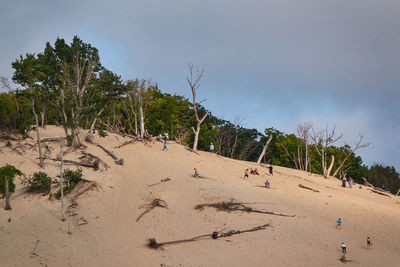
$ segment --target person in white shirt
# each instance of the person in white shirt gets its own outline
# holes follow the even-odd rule
[[[210,148],[210,152],[213,153],[214,151],[214,147],[213,143],[211,143]]]

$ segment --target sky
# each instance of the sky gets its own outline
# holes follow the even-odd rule
[[[244,127],[257,129],[262,132],[265,128],[274,127],[287,133],[295,133],[297,125],[310,121],[317,131],[335,126],[338,134],[343,133],[343,137],[337,145],[347,144],[353,146],[362,132],[370,146],[357,151],[367,165],[378,163],[400,167],[400,0],[262,0],[180,0],[115,0],[111,1],[87,0],[71,0],[67,1],[51,0],[0,0],[0,75],[11,79],[13,71],[10,64],[21,54],[42,52],[47,41],[54,43],[57,37],[63,38],[69,43],[75,35],[99,49],[102,65],[126,79],[145,78],[154,81],[163,92],[191,97],[191,93],[186,81],[189,63],[205,71],[197,94],[199,99],[208,99],[203,103],[215,116],[232,121],[241,121]]]

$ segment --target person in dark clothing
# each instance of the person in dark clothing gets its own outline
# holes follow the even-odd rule
[[[273,173],[273,168],[271,164],[268,168],[269,169],[269,173],[272,177]]]

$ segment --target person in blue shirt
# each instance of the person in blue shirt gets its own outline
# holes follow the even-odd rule
[[[337,222],[337,224],[336,228],[342,229],[341,228],[342,221],[340,217]]]

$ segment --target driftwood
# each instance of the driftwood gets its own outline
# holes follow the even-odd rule
[[[205,206],[206,207],[212,207],[220,211],[230,212],[236,210],[246,212],[252,212],[266,214],[281,216],[286,217],[294,217],[297,215],[290,215],[279,213],[262,210],[254,209],[250,207],[243,205],[247,203],[230,201],[230,202],[209,203],[199,204],[195,206],[196,211],[197,210],[203,210]]]
[[[364,181],[364,185],[369,187],[373,187],[367,180],[367,179],[362,177],[363,181]]]
[[[80,152],[83,154],[81,157],[78,158],[82,160],[86,158],[87,160],[91,162],[94,161],[96,162],[97,161],[102,164],[105,169],[108,170],[109,167],[110,169],[110,166],[98,157],[90,153],[83,151]]]
[[[186,146],[186,149],[191,152],[196,153],[194,154],[200,155],[198,152]]]
[[[147,213],[151,211],[153,208],[158,207],[164,208],[168,209],[167,203],[165,201],[158,198],[155,198],[151,203],[145,204],[138,208],[146,208],[146,210],[142,213],[139,216],[136,221],[137,222]]]
[[[390,198],[391,196],[387,194],[381,192],[377,190],[368,188],[368,190],[372,191],[374,193],[385,196]]]
[[[166,182],[172,180],[168,177],[164,179],[163,179],[159,182],[149,185],[148,186],[150,187],[160,184],[164,182]]]
[[[102,149],[107,153],[114,159],[116,164],[119,165],[123,165],[124,160],[121,157],[121,159],[116,156],[112,151],[110,151],[101,145],[99,144],[94,143],[96,144],[94,145],[96,145]]]
[[[155,238],[152,238],[148,240],[147,246],[150,248],[155,249],[162,248],[167,245],[177,244],[182,243],[188,242],[192,242],[207,238],[217,239],[226,237],[238,234],[263,230],[267,228],[267,227],[271,225],[268,223],[266,224],[254,227],[249,229],[241,230],[231,230],[227,232],[221,232],[223,231],[218,232],[216,231],[210,234],[206,234],[197,236],[189,239],[185,239],[172,241],[158,243]]]
[[[38,254],[36,253],[38,245],[39,245],[40,240],[37,240],[35,244],[34,248],[31,254],[31,258],[38,256]]]
[[[321,191],[308,187],[301,184],[298,184],[299,187],[305,189],[310,190],[314,192],[318,192],[318,193]]]
[[[99,168],[99,161],[89,162],[79,162],[71,160],[69,160],[63,159],[64,163],[69,163],[85,167],[93,168],[94,170],[98,170]],[[44,157],[43,159],[47,159],[55,161],[61,161],[61,159],[57,158]]]
[[[53,136],[51,137],[43,137],[39,140],[42,142],[57,141],[59,141],[67,138],[64,136]]]

